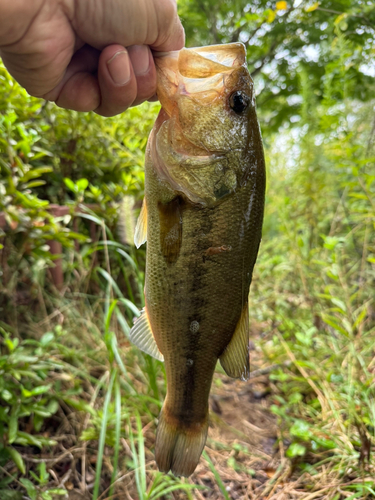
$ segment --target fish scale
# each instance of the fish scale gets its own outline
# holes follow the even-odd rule
[[[215,367],[218,359],[229,376],[247,379],[249,372],[248,342],[249,338],[248,313],[248,292],[261,238],[265,184],[265,168],[262,142],[254,104],[253,84],[245,66],[245,53],[242,44],[199,49],[188,49],[164,55],[156,60],[158,75],[158,95],[162,105],[162,110],[151,134],[146,153],[145,178],[145,200],[136,231],[136,243],[147,242],[145,293],[145,311],[132,329],[134,342],[142,349],[164,360],[167,380],[167,395],[159,419],[155,450],[156,461],[161,471],[188,476],[194,471],[205,443],[208,429],[208,399]]]

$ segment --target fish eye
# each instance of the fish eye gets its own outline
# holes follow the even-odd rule
[[[237,114],[241,114],[248,106],[249,102],[249,98],[247,95],[240,91],[234,91],[229,98],[229,104],[231,108]]]

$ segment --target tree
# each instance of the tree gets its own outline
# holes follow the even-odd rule
[[[218,2],[214,0],[182,0],[178,6],[186,32],[188,46],[204,45],[242,41],[247,49],[248,65],[251,73],[255,78],[258,97],[257,104],[262,115],[263,129],[267,132],[276,131],[284,122],[290,122],[291,117],[299,115],[301,110],[300,79],[301,70],[307,76],[318,100],[323,98],[324,78],[326,67],[337,59],[338,54],[335,48],[340,37],[344,37],[346,42],[345,53],[339,56],[346,58],[346,66],[347,96],[362,101],[367,101],[375,94],[373,52],[375,36],[375,5],[361,0],[326,0],[322,2],[280,1],[258,0],[253,1],[237,0]],[[342,74],[338,74],[333,78],[340,78]],[[337,95],[338,101],[342,97]]]

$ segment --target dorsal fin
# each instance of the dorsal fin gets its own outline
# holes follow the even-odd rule
[[[142,206],[141,211],[138,218],[135,230],[134,238],[134,242],[137,248],[138,248],[144,243],[147,241],[147,212],[146,199],[144,198]]]
[[[129,334],[129,338],[131,342],[144,352],[159,360],[160,361],[164,361],[164,357],[159,350],[155,340],[147,314],[145,307],[141,312],[140,318],[137,318]]]
[[[248,303],[246,303],[242,311],[241,316],[238,322],[234,333],[231,340],[223,353],[220,357],[220,362],[227,375],[234,378],[240,378],[243,380],[248,380],[250,371],[249,362],[249,316]]]

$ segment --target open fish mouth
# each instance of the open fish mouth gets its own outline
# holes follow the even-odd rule
[[[203,96],[208,103],[224,91],[225,83],[225,76],[242,67],[246,67],[246,53],[245,46],[241,43],[232,43],[232,44],[193,48],[184,48],[179,51],[153,53],[158,74],[157,95],[164,109],[170,117],[174,107],[174,97],[183,95],[192,97],[198,93],[201,101]]]
[[[226,79],[238,71],[245,71],[246,65],[246,48],[241,42],[223,45],[215,45],[206,47],[184,48],[178,51],[164,52],[154,52],[158,80],[157,85],[157,94],[162,106],[162,112],[159,118],[160,125],[169,118],[174,117],[174,122],[168,144],[180,157],[180,162],[191,167],[198,167],[213,162],[224,160],[229,151],[236,151],[233,147],[229,149],[208,149],[203,143],[187,138],[179,123],[178,114],[178,101],[181,97],[188,98],[202,106],[210,106],[225,92]],[[177,128],[180,132],[177,142],[173,140]],[[190,160],[184,161],[184,156],[190,156]]]
[[[177,61],[177,68],[181,75],[190,78],[205,78],[237,66],[243,66],[246,62],[246,57],[245,46],[241,43],[233,43],[222,45],[215,45],[204,47],[184,48],[178,51],[162,52],[153,52],[156,64],[159,68],[169,66],[169,69],[173,71],[175,65],[172,61]],[[172,62],[172,68],[168,65]]]

